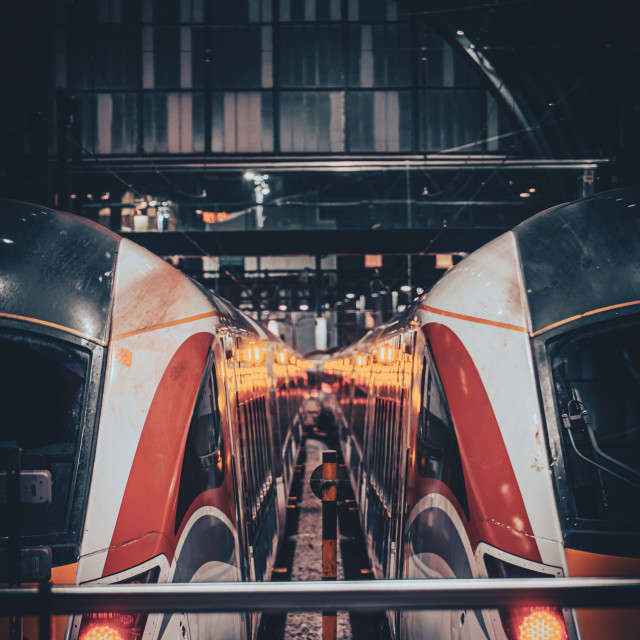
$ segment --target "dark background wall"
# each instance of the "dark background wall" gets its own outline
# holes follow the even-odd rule
[[[178,255],[174,262],[250,311],[303,301],[309,306],[354,309],[361,295],[378,320],[392,312],[391,293],[409,282],[413,289],[397,296],[403,303],[441,276],[436,254],[449,254],[449,263],[543,208],[608,188],[637,183],[640,167],[640,52],[631,3],[528,0],[27,0],[0,8],[0,196],[26,200],[78,213],[128,235],[164,256]],[[322,274],[282,263],[280,277],[245,256],[296,254],[338,257]],[[219,257],[210,279],[204,278],[202,255]],[[363,254],[385,254],[382,268],[365,267]],[[373,290],[390,295],[370,298]]]

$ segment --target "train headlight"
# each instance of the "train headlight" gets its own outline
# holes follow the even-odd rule
[[[568,635],[562,611],[558,607],[550,606],[533,606],[529,607],[500,608],[498,612],[506,637],[510,640],[568,640]],[[536,569],[544,567],[533,562],[520,560],[528,566],[516,565],[488,554],[483,557],[489,578],[539,578],[543,577],[553,579],[553,574]]]
[[[542,609],[538,609],[524,614],[521,622],[518,627],[517,636],[517,640],[567,640],[567,635],[563,619],[559,612],[555,610]]]
[[[81,640],[124,640],[117,629],[107,625],[92,626],[88,630],[81,638]]]
[[[146,616],[135,616],[127,614],[107,613],[102,614],[97,613],[93,614],[86,614],[83,616],[81,628],[79,636],[79,640],[135,640],[141,637],[146,620]]]
[[[140,640],[144,632],[148,614],[131,614],[111,612],[84,613],[81,620],[78,640]],[[155,567],[147,571],[124,580],[118,581],[114,584],[145,584],[157,582],[159,574],[159,567]]]

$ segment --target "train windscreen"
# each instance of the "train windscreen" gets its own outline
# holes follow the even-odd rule
[[[52,503],[45,507],[24,505],[21,510],[21,532],[23,536],[47,535],[66,531],[80,445],[83,406],[90,362],[90,354],[70,344],[44,336],[3,329],[0,333],[0,449],[21,448],[21,470],[49,470],[52,481]],[[0,536],[8,535],[6,505],[0,505]]]
[[[640,525],[640,346],[638,321],[627,318],[583,328],[556,339],[548,346],[560,437],[566,474],[573,505],[576,522],[583,521],[580,527],[595,530],[617,529],[637,532]]]

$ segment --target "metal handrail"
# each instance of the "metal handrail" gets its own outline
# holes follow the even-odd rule
[[[345,581],[331,582],[315,581],[255,583],[255,582],[69,586],[42,585],[38,587],[0,588],[0,615],[50,615],[91,612],[237,612],[256,611],[283,612],[331,609],[357,611],[404,609],[476,609],[528,605],[579,607],[640,608],[640,578],[521,578],[517,579],[446,579],[412,580]]]

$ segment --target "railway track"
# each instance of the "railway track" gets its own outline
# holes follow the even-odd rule
[[[283,542],[276,561],[276,567],[272,579],[277,581],[321,580],[322,514],[321,502],[311,491],[309,481],[312,472],[322,462],[322,451],[335,444],[307,436],[298,460]],[[348,498],[338,504],[338,580],[366,580],[373,578],[353,495],[349,492]],[[320,640],[322,633],[322,616],[320,612],[298,612],[286,614],[264,614],[258,633],[258,640]],[[337,640],[389,640],[390,634],[384,613],[365,614],[338,612]]]

